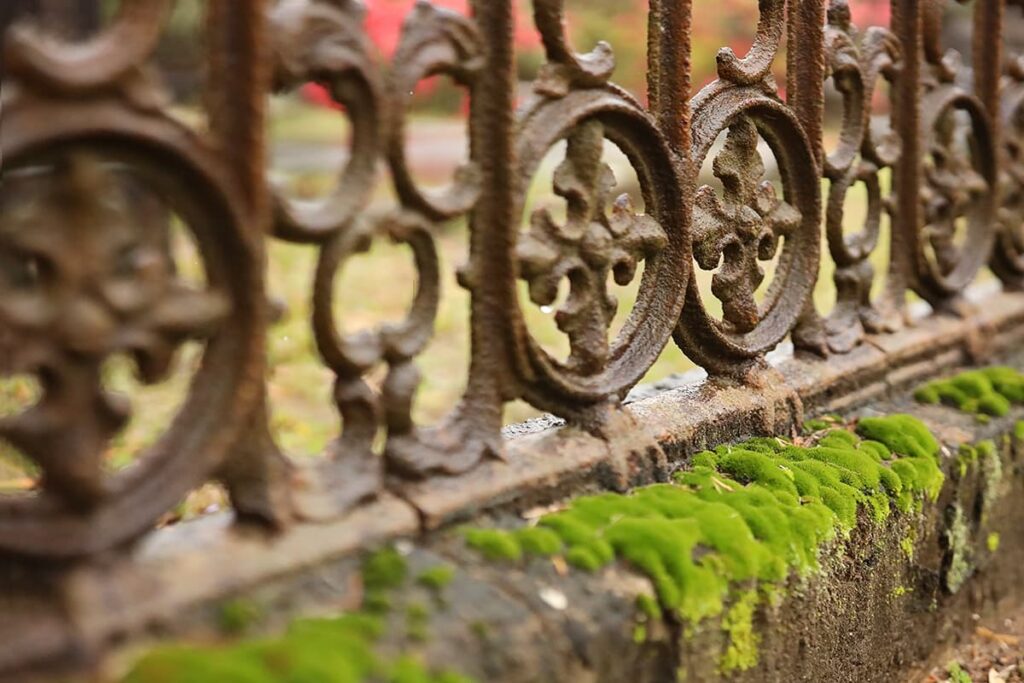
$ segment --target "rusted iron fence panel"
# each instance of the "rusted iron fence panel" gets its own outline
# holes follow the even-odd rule
[[[37,491],[0,496],[0,551],[6,562],[79,560],[111,551],[142,537],[190,491],[212,479],[224,483],[240,519],[286,530],[295,521],[336,519],[386,489],[400,493],[408,481],[460,475],[503,453],[502,406],[519,398],[602,437],[627,393],[672,342],[719,381],[760,385],[767,353],[791,336],[798,353],[843,354],[907,324],[907,294],[913,291],[942,313],[964,313],[964,291],[988,263],[1010,291],[1024,285],[1024,61],[1000,48],[1006,8],[1001,0],[975,0],[972,54],[947,53],[941,43],[943,1],[893,0],[891,26],[855,27],[846,0],[761,0],[753,46],[745,57],[722,48],[715,81],[690,96],[691,1],[650,0],[648,90],[644,97],[615,85],[615,56],[606,43],[579,54],[569,42],[561,0],[534,0],[531,8],[546,60],[521,102],[516,80],[513,0],[476,0],[468,17],[421,2],[410,13],[394,55],[382,63],[364,30],[365,6],[356,0],[210,0],[207,4],[206,128],[187,127],[171,114],[150,63],[173,0],[123,0],[114,22],[82,43],[70,43],[27,21],[5,30],[1,145],[4,157],[0,212],[0,335],[4,373],[34,375],[42,389],[34,407],[0,420],[0,435],[42,473]],[[313,245],[320,255],[311,282],[312,328],[321,359],[334,374],[339,428],[328,459],[302,468],[288,460],[269,433],[266,405],[268,298],[263,265],[271,239]],[[297,202],[266,179],[266,103],[271,92],[289,92],[312,80],[324,86],[354,130],[351,154],[330,195],[315,204]],[[469,221],[468,261],[457,276],[471,295],[471,361],[464,397],[440,425],[418,425],[411,416],[421,376],[414,362],[430,340],[442,291],[436,231],[458,217]],[[193,341],[203,348],[186,400],[163,434],[126,471],[107,472],[102,455],[130,418],[130,408],[104,388],[102,367],[114,355],[128,355],[145,383],[164,382],[177,351]],[[405,320],[348,336],[334,314],[334,277],[375,240],[392,240],[411,249],[418,274],[416,294]],[[419,186],[408,165],[405,118],[418,82],[447,75],[470,97],[470,159],[440,192]],[[565,216],[528,210],[527,191],[545,156],[565,144],[552,191],[565,200]],[[522,310],[527,305],[552,306],[571,353],[559,361],[530,334]],[[202,257],[203,280],[184,278],[167,244],[171,213],[186,226]],[[602,156],[606,139],[622,150],[639,181],[644,207],[614,195],[615,175]],[[815,310],[812,297],[822,259],[833,260],[838,303],[827,316]],[[624,326],[610,335],[617,306],[608,286],[636,281],[640,292]],[[858,184],[867,192],[867,215],[861,231],[843,232],[844,201]],[[823,122],[827,82],[842,100],[838,141],[826,145]],[[385,165],[397,199],[385,210],[368,205]],[[788,33],[786,88],[772,75]],[[873,115],[872,102],[891,95],[889,121]],[[710,163],[721,190],[703,184],[698,170]],[[779,172],[773,183],[758,149],[768,149]],[[871,256],[889,253],[886,272],[875,272]],[[378,392],[366,378],[381,369],[387,375]],[[712,273],[710,292],[697,286],[698,272]]]

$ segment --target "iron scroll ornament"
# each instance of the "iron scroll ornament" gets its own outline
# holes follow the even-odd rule
[[[475,205],[480,191],[479,171],[472,161],[456,169],[447,187],[430,192],[419,185],[410,172],[406,157],[405,118],[412,94],[422,79],[446,75],[472,95],[483,66],[481,39],[474,23],[462,15],[420,1],[404,22],[397,48],[388,69],[375,63],[372,46],[364,30],[366,6],[356,0],[288,0],[279,4],[270,17],[275,30],[276,87],[286,91],[311,80],[324,86],[352,123],[352,154],[334,190],[326,199],[311,203],[294,202],[280,189],[276,194],[275,234],[284,240],[317,245],[321,251],[313,288],[313,329],[321,356],[337,377],[333,395],[344,425],[338,438],[327,448],[332,457],[311,479],[315,494],[298,496],[303,516],[333,516],[383,489],[385,473],[412,480],[434,474],[457,474],[472,468],[485,453],[500,452],[493,439],[476,434],[454,412],[442,426],[420,429],[412,420],[412,408],[420,376],[413,361],[431,339],[437,309],[441,276],[433,233],[437,222],[463,216]],[[419,278],[414,302],[405,320],[343,336],[335,319],[334,280],[347,261],[383,237],[410,247]],[[366,210],[377,181],[377,163],[386,158],[400,206],[385,212]],[[387,376],[379,390],[372,389],[365,376],[379,366],[387,367]],[[387,429],[383,459],[375,454],[378,430]]]
[[[774,347],[792,330],[816,282],[820,245],[820,201],[817,168],[809,141],[792,111],[760,87],[737,87],[720,81],[703,90],[694,101],[692,164],[696,170],[712,151],[716,138],[727,131],[726,144],[714,162],[715,174],[725,187],[722,198],[707,184],[698,190],[693,222],[693,256],[704,271],[719,269],[712,278],[712,293],[722,302],[723,318],[717,321],[708,311],[695,278],[691,280],[675,339],[684,352],[712,374],[726,375],[742,373]],[[777,160],[783,193],[780,199],[769,182],[762,179],[764,167],[757,148],[759,138],[763,138]],[[772,259],[780,251],[778,265],[762,304],[754,296],[765,275],[758,262]]]
[[[924,97],[922,105],[925,116],[929,156],[925,168],[925,184],[920,194],[924,208],[924,226],[917,244],[916,259],[918,276],[917,287],[923,298],[935,304],[955,296],[966,288],[989,259],[995,235],[996,212],[994,188],[998,187],[994,145],[988,120],[981,103],[974,97],[955,87],[941,86]],[[961,245],[956,245],[955,236],[960,220],[966,221],[967,229]],[[958,143],[959,135],[968,145],[967,153]],[[967,125],[955,115],[961,112],[967,116]]]
[[[514,152],[518,163],[515,188],[515,215],[524,215],[530,185],[546,155],[561,142],[566,142],[566,156],[555,172],[554,192],[566,202],[566,219],[559,223],[546,208],[533,211],[528,217],[529,229],[517,235],[514,257],[519,278],[527,283],[530,301],[539,306],[554,306],[562,283],[568,284],[568,297],[555,313],[556,326],[569,337],[570,355],[564,362],[554,358],[531,336],[520,305],[512,307],[512,360],[519,394],[536,407],[590,428],[601,428],[607,406],[618,401],[645,375],[669,340],[683,303],[691,269],[689,220],[679,163],[651,115],[630,95],[609,81],[616,65],[611,47],[602,42],[586,54],[575,54],[566,35],[562,0],[535,0],[534,22],[541,36],[547,58],[534,85],[535,96],[520,114]],[[617,180],[603,158],[606,141],[618,147],[637,174],[645,211],[638,212],[627,195],[614,196]],[[636,278],[642,262],[643,268],[637,299],[618,335],[608,339],[619,303],[608,290],[609,278],[622,287]],[[510,301],[518,301],[514,289],[508,293]]]
[[[600,421],[593,409],[621,397],[644,376],[669,340],[680,311],[690,273],[690,257],[684,205],[674,158],[652,119],[638,104],[612,86],[569,91],[565,96],[542,99],[522,117],[517,145],[519,214],[524,211],[527,190],[546,154],[560,141],[567,140],[566,157],[555,173],[555,192],[567,201],[567,220],[561,225],[543,208],[530,215],[530,230],[519,236],[516,253],[520,276],[528,283],[531,301],[541,306],[554,304],[561,281],[569,281],[568,300],[555,314],[558,327],[569,336],[571,352],[565,363],[552,358],[529,334],[520,308],[513,311],[517,333],[516,371],[525,398],[536,407],[582,423]],[[605,138],[621,149],[638,175],[646,212],[638,214],[626,195],[612,197],[616,182],[612,172],[602,159]],[[618,304],[606,289],[609,276],[622,286],[635,279],[640,262],[645,263],[637,301],[618,336],[609,342],[608,333]]]
[[[963,65],[959,53],[951,50],[943,54],[941,48],[941,19],[947,4],[945,0],[931,0],[922,5],[923,51],[926,62],[923,80],[924,92],[920,104],[922,114],[921,129],[924,151],[922,184],[919,191],[922,217],[914,244],[914,287],[918,294],[934,306],[944,306],[958,297],[991,257],[997,226],[996,196],[999,186],[996,143],[985,106],[971,90],[971,71]]]
[[[902,57],[898,40],[889,30],[873,26],[860,33],[852,23],[846,0],[834,0],[829,8],[826,32],[826,77],[832,80],[843,101],[843,118],[837,147],[825,156],[823,173],[829,184],[825,216],[829,249],[836,266],[835,280],[837,295],[836,307],[826,321],[829,348],[836,353],[847,353],[869,333],[892,331],[899,326],[899,302],[892,299],[892,291],[877,306],[870,296],[875,274],[870,258],[878,247],[882,220],[887,208],[879,176],[882,170],[894,166],[900,158],[900,140],[890,126],[879,132],[872,124],[871,113],[876,87],[884,80],[893,83],[898,76]],[[864,187],[867,197],[867,213],[862,230],[850,234],[844,231],[845,201],[850,190],[859,183]]]
[[[122,544],[151,530],[159,517],[200,484],[216,477],[259,393],[259,365],[262,279],[257,249],[247,229],[244,210],[217,158],[187,129],[157,111],[131,106],[98,94],[66,101],[22,94],[5,103],[0,143],[5,151],[5,174],[27,166],[58,169],[79,163],[127,169],[184,221],[197,243],[206,274],[206,290],[193,292],[175,278],[171,263],[154,269],[153,252],[120,250],[110,224],[90,225],[82,215],[54,228],[61,234],[96,245],[103,259],[77,263],[56,250],[64,242],[50,241],[33,253],[21,230],[5,230],[4,305],[0,315],[6,334],[16,345],[31,344],[43,352],[15,360],[10,370],[37,375],[44,391],[37,405],[0,423],[0,434],[42,467],[41,490],[35,495],[0,498],[0,552],[53,558],[82,556]],[[168,372],[175,348],[189,338],[205,342],[204,352],[181,409],[166,432],[126,470],[112,475],[104,470],[102,457],[109,440],[129,417],[124,407],[104,390],[99,369],[110,356],[124,352],[134,358],[141,380],[156,383]],[[22,302],[43,302],[49,317],[28,316]],[[14,276],[28,263],[38,263],[28,281]],[[90,310],[90,315],[76,317],[76,310]]]
[[[1001,204],[998,215],[999,219],[997,242],[991,263],[993,270],[1006,286],[1018,290],[1024,288],[1024,59],[1017,56],[1010,60],[1003,82],[1001,101],[1003,160],[1001,172]]]

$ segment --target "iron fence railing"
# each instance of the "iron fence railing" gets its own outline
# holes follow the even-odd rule
[[[420,3],[412,10],[390,64],[381,64],[364,30],[364,6],[355,0],[208,0],[207,132],[187,127],[172,116],[147,65],[173,0],[124,0],[115,22],[88,42],[68,45],[24,23],[6,31],[1,133],[4,167],[0,212],[0,326],[4,372],[35,375],[43,389],[33,408],[0,420],[0,436],[41,469],[38,490],[0,497],[0,554],[62,560],[107,551],[146,534],[186,493],[209,480],[223,481],[240,516],[284,527],[291,520],[337,516],[387,487],[400,492],[404,481],[461,474],[502,453],[502,406],[517,397],[597,434],[672,339],[691,359],[725,381],[752,382],[766,365],[764,355],[790,335],[799,353],[842,354],[905,325],[907,293],[913,291],[941,312],[963,309],[962,293],[988,263],[1009,290],[1024,285],[1024,62],[1001,49],[1005,2],[974,0],[974,49],[967,59],[943,51],[940,39],[944,4],[937,0],[893,0],[891,27],[856,27],[845,0],[760,0],[755,41],[745,58],[721,49],[715,81],[690,97],[691,0],[651,0],[647,102],[614,85],[614,51],[604,43],[581,55],[569,45],[561,0],[534,0],[533,19],[547,58],[527,98],[517,103],[512,0],[476,0],[470,17]],[[269,435],[265,405],[267,301],[263,262],[268,239],[315,245],[320,257],[312,279],[312,327],[322,360],[333,372],[341,424],[329,456],[301,477]],[[354,130],[350,158],[331,195],[315,204],[294,201],[265,181],[265,105],[271,91],[290,91],[311,80],[324,85]],[[440,225],[461,216],[469,218],[469,259],[458,280],[471,293],[471,363],[464,397],[439,426],[417,426],[411,416],[420,376],[414,361],[431,338],[442,281],[434,237]],[[144,382],[163,382],[177,350],[191,340],[204,347],[186,401],[160,438],[123,472],[107,472],[102,455],[130,417],[129,408],[104,388],[101,369],[112,355],[128,354]],[[448,75],[469,94],[471,159],[441,192],[423,189],[408,169],[404,123],[410,95],[421,79]],[[415,297],[405,321],[347,336],[334,316],[334,279],[346,263],[381,238],[407,245],[419,270]],[[565,217],[539,210],[526,217],[526,192],[545,156],[565,141],[552,190],[566,201]],[[530,334],[521,310],[528,305],[552,306],[571,350],[567,360],[554,359]],[[205,277],[185,279],[167,246],[168,212],[180,218],[199,247]],[[613,193],[614,177],[602,157],[605,139],[622,149],[640,182],[644,209]],[[838,305],[825,318],[811,300],[822,258],[834,261]],[[637,280],[640,292],[621,331],[609,334],[617,307],[608,286]],[[836,144],[824,144],[823,122],[828,80],[842,98],[842,123]],[[380,162],[388,166],[398,201],[386,212],[368,209]],[[860,184],[869,199],[862,230],[843,231],[845,195]],[[787,83],[781,89],[771,71],[787,34]],[[888,126],[871,113],[883,90],[892,95]],[[770,183],[758,148],[768,145],[779,180]],[[710,161],[721,190],[700,184],[699,169]],[[365,378],[382,368],[387,375],[377,392]],[[876,252],[889,254],[885,273],[871,266]],[[712,273],[710,292],[697,286],[697,272]],[[887,213],[894,228],[884,240],[880,226]]]

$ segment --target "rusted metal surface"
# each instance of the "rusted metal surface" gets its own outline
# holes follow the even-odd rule
[[[847,0],[761,0],[753,47],[744,57],[722,48],[715,81],[690,96],[691,0],[651,0],[647,97],[616,86],[614,48],[602,42],[583,54],[570,44],[563,1],[534,0],[532,17],[546,60],[532,84],[516,83],[513,0],[476,0],[468,17],[420,1],[410,13],[393,56],[382,60],[364,30],[366,7],[357,0],[210,0],[206,25],[208,130],[189,129],[171,116],[158,76],[148,64],[174,3],[169,0],[123,0],[119,15],[99,35],[73,45],[27,22],[5,31],[0,206],[0,370],[37,378],[43,390],[36,406],[0,421],[0,436],[42,470],[37,491],[0,497],[0,555],[5,563],[90,557],[141,539],[185,494],[212,479],[225,483],[237,512],[288,533],[288,524],[338,519],[388,489],[401,496],[440,477],[460,476],[506,454],[501,432],[503,405],[521,398],[612,444],[629,432],[620,404],[673,340],[720,385],[764,387],[776,381],[764,358],[790,335],[798,350],[845,356],[884,341],[905,324],[907,292],[914,291],[940,311],[965,313],[964,291],[988,262],[1011,291],[1024,285],[1024,61],[1000,50],[1003,23],[1018,16],[1000,0],[973,0],[975,45],[968,61],[942,47],[943,1],[893,0],[892,26],[855,27]],[[339,425],[327,459],[300,467],[284,456],[269,434],[266,405],[268,299],[263,270],[270,239],[310,245],[320,256],[310,282],[313,336],[323,361],[333,374]],[[312,80],[324,86],[352,127],[351,154],[332,191],[318,202],[299,202],[265,178],[266,104],[270,93],[291,91]],[[439,425],[419,425],[412,418],[421,375],[415,363],[432,337],[444,280],[436,243],[437,232],[454,219],[469,221],[468,259],[457,279],[471,294],[471,360],[464,397]],[[101,369],[112,356],[130,356],[143,383],[164,381],[178,349],[188,341],[204,349],[187,397],[159,440],[123,472],[106,471],[102,455],[130,418],[130,409],[105,389]],[[450,77],[469,96],[469,159],[440,191],[421,187],[407,163],[406,117],[416,85],[437,74]],[[408,247],[418,272],[415,297],[404,320],[348,334],[336,316],[334,282],[344,268],[379,239]],[[181,278],[169,241],[173,214],[199,247],[205,277],[198,283]],[[548,306],[571,351],[557,359],[531,335],[523,310]],[[564,203],[564,214],[532,207],[530,188],[552,150],[563,150],[550,191]],[[621,149],[639,182],[642,206],[623,193],[605,154],[609,143]],[[816,312],[812,297],[823,257],[833,261],[838,304],[830,312]],[[867,218],[856,233],[843,230],[846,197],[859,184],[867,191]],[[624,324],[615,333],[613,284],[639,289]],[[385,167],[396,197],[390,207],[369,207]],[[839,140],[826,145],[823,120],[832,106],[841,108]],[[783,36],[789,34],[786,89],[773,76]],[[887,272],[875,272],[878,252],[889,253]],[[699,174],[707,163],[720,189]]]
[[[866,333],[884,333],[898,328],[898,322],[890,319],[901,303],[893,297],[877,306],[870,295],[875,273],[870,258],[879,245],[886,203],[879,174],[885,169],[891,169],[900,159],[900,139],[891,127],[881,131],[872,123],[872,106],[878,89],[884,82],[892,86],[900,72],[902,56],[900,44],[891,31],[882,27],[871,27],[862,31],[852,24],[847,2],[834,2],[829,9],[825,37],[827,74],[842,97],[843,117],[837,145],[823,160],[824,175],[829,181],[825,220],[829,251],[836,264],[837,305],[827,323],[829,346],[834,352],[848,352],[863,340]],[[849,235],[844,234],[843,224],[846,195],[859,182],[867,191],[867,215],[862,231]],[[885,294],[900,296],[890,289]],[[883,314],[888,309],[890,320]]]

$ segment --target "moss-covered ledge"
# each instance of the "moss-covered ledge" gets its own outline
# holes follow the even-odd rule
[[[301,586],[268,587],[209,614],[207,637],[220,640],[248,633],[248,639],[197,649],[158,649],[140,661],[128,678],[134,683],[161,681],[479,681],[891,681],[903,679],[969,630],[972,615],[994,609],[998,600],[1021,601],[1024,572],[1024,484],[1024,410],[1012,403],[983,420],[952,405],[918,403],[908,397],[875,404],[845,418],[814,419],[796,442],[761,438],[696,454],[674,472],[673,481],[620,494],[589,495],[518,514],[502,513],[466,526],[441,530],[418,542],[399,542],[322,572]],[[283,625],[281,615],[313,608],[326,617]]]

